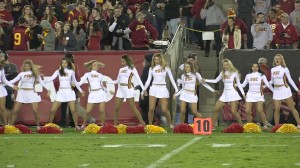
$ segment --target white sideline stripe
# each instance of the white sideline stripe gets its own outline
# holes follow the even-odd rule
[[[111,148],[126,147],[135,147],[133,148],[137,147],[141,147],[152,148],[162,148],[168,146],[164,144],[115,144],[113,145],[104,145],[101,147],[107,148]]]
[[[178,153],[182,151],[199,140],[203,138],[201,137],[196,137],[194,138],[185,144],[172,151],[164,156],[158,160],[154,162],[149,166],[146,168],[155,168],[165,161],[167,160]]]
[[[222,147],[230,147],[234,145],[235,144],[212,144],[212,147],[217,147],[215,148]]]
[[[249,146],[256,147],[285,147],[289,145],[257,145],[253,144]]]
[[[70,138],[75,139],[104,139],[108,137],[1,137],[1,139],[7,139],[5,140],[12,139],[72,139]]]

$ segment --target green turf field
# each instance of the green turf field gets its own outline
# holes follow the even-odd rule
[[[250,167],[255,168],[259,167],[264,168],[283,168],[300,167],[300,134],[288,134],[268,133],[268,132],[257,134],[228,134],[220,133],[221,130],[214,131],[212,135],[208,136],[197,136],[190,134],[138,134],[134,135],[130,134],[107,135],[103,134],[91,135],[82,134],[69,129],[64,129],[64,134],[59,134],[45,135],[39,134],[23,135],[10,135],[4,134],[0,135],[0,167],[37,168],[72,168],[76,167],[111,168],[127,168],[160,167],[183,168],[195,167],[196,168],[210,168],[229,167],[246,168]]]

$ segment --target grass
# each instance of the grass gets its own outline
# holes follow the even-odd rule
[[[130,134],[110,135],[86,135],[75,132],[71,129],[64,129],[64,134],[54,135],[30,134],[32,135],[0,135],[0,167],[43,168],[83,167],[126,168],[138,168],[147,167],[158,160],[162,161],[154,166],[161,167],[170,167],[174,168],[199,167],[203,168],[232,167],[242,168],[251,167],[255,168],[259,167],[264,168],[272,167],[273,168],[300,167],[300,134],[282,134],[265,132],[260,134],[222,134],[220,130],[214,131],[212,135],[208,136],[196,136],[192,134],[138,134],[134,135]],[[116,145],[119,144],[127,144],[127,146],[108,148],[103,147],[103,145]],[[164,147],[145,147],[145,144],[156,144],[167,145]],[[179,151],[181,147],[193,140],[196,142]],[[167,155],[167,160],[160,160],[160,159]],[[212,148],[213,144],[221,146]],[[221,147],[227,143],[228,147]],[[199,141],[194,139],[200,137]]]

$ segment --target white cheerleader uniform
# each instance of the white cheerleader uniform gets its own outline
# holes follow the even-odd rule
[[[7,96],[7,91],[4,86],[3,84],[7,84],[5,85],[12,87],[13,89],[13,85],[9,82],[7,80],[5,76],[4,70],[3,67],[0,71],[0,98]]]
[[[14,80],[8,81],[13,84],[19,81],[19,85],[20,87],[17,94],[16,101],[22,103],[34,103],[39,102],[41,101],[41,97],[36,93],[34,89],[36,81],[36,78],[33,76],[32,71],[25,71],[27,72],[22,72],[18,74],[18,76],[13,79]],[[47,90],[48,90],[45,85],[40,76],[39,75],[37,81]]]
[[[198,102],[197,89],[197,80],[205,87],[209,90],[213,92],[215,91],[215,90],[205,83],[205,84],[202,83],[202,79],[201,75],[197,72],[194,74],[195,73],[190,73],[184,74],[181,76],[182,88],[179,92],[174,95],[176,96],[180,95],[179,100],[189,103],[196,103]]]
[[[112,82],[106,82],[109,84],[119,84],[117,92],[116,97],[121,98],[131,98],[135,97],[134,87],[132,81],[133,76],[135,76],[139,83],[139,84],[144,92],[144,86],[140,78],[136,69],[136,68],[131,69],[127,65],[119,70],[119,74],[118,75],[117,80],[116,80]]]
[[[72,84],[75,84],[76,88],[81,92],[82,92],[82,90],[78,84],[78,83],[75,78],[75,74],[74,71],[66,68],[65,67],[64,71],[66,75],[65,76],[61,76],[59,72],[59,70],[56,70],[52,76],[49,79],[45,80],[45,83],[52,81],[56,78],[59,77],[59,89],[56,95],[55,101],[62,102],[67,102],[74,101],[76,100],[76,96],[74,91],[72,88]]]
[[[88,98],[88,103],[98,103],[105,102],[106,100],[106,89],[105,91],[102,85],[101,86],[103,79],[103,75],[100,73],[96,71],[92,70],[91,72],[87,72],[81,79],[79,83],[80,86],[87,80],[89,84],[90,88],[90,92]]]
[[[267,78],[266,80],[266,76],[258,72],[254,72],[250,74],[247,74],[244,81],[242,85],[242,87],[245,87],[249,82],[249,89],[246,95],[246,102],[263,102],[265,101],[263,93],[263,84],[265,84],[268,88],[269,86],[269,84]]]
[[[175,82],[170,69],[167,67],[166,66],[164,70],[160,65],[156,65],[155,67],[149,69],[148,77],[145,85],[145,89],[147,89],[153,77],[152,86],[151,86],[149,91],[149,95],[158,98],[169,98],[170,96],[169,92],[166,85],[166,75],[168,74],[170,80],[175,90],[175,93],[179,92]]]
[[[242,87],[241,86],[240,81],[238,75],[238,73],[225,71],[225,76],[223,80],[224,86],[224,90],[219,100],[223,102],[230,102],[240,100],[242,99],[238,93],[236,89],[236,84],[243,95],[244,95],[244,91]],[[223,77],[223,72],[221,72],[217,78],[212,80],[205,79],[207,80],[204,80],[209,83],[218,83]]]
[[[286,80],[287,78],[288,80],[288,81],[297,92],[298,90],[298,89],[291,77],[288,68],[285,68],[281,66],[276,66],[271,69],[271,81],[269,82],[270,86],[270,90],[274,91],[273,92],[273,99],[276,100],[283,100],[288,98],[292,96],[291,90]],[[274,84],[274,88],[273,89],[272,84]]]

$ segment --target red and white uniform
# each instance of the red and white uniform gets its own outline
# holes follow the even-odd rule
[[[242,87],[245,87],[248,83],[249,85],[249,89],[246,95],[246,102],[263,102],[265,101],[263,91],[263,84],[265,84],[268,88],[269,84],[269,83],[265,75],[262,74],[258,72],[252,72],[254,73],[247,74],[244,81],[242,85]]]
[[[81,92],[82,92],[82,90],[78,84],[78,83],[75,78],[75,74],[74,71],[66,68],[65,67],[64,71],[66,74],[65,76],[61,76],[59,72],[59,70],[56,70],[52,76],[49,79],[45,80],[45,83],[52,81],[58,77],[59,77],[59,89],[56,96],[55,101],[62,102],[64,102],[75,101],[76,99],[75,93],[73,89],[72,88],[72,84],[75,84],[76,88]]]
[[[273,92],[273,99],[276,100],[283,100],[288,98],[292,96],[291,90],[288,84],[286,79],[288,79],[288,81],[297,92],[298,90],[298,89],[291,77],[288,68],[280,66],[276,66],[271,69],[271,81],[269,82],[270,86],[270,88]],[[274,84],[274,88],[270,85],[273,84]]]
[[[205,81],[209,83],[218,83],[222,78],[224,85],[224,90],[222,95],[219,100],[223,102],[230,102],[240,100],[242,99],[239,95],[236,89],[236,84],[243,95],[244,95],[244,91],[240,83],[240,80],[237,72],[233,72],[225,71],[225,75],[223,79],[223,72],[221,72],[217,78],[212,80],[206,79]]]
[[[85,81],[88,81],[90,88],[89,87],[90,91],[88,98],[88,103],[98,103],[105,102],[107,97],[106,92],[103,87],[102,84],[103,78],[104,76],[100,73],[96,71],[93,70],[90,72],[85,73],[83,77],[81,79],[79,83],[80,87]]]
[[[166,85],[166,76],[167,74],[175,90],[175,93],[178,92],[178,89],[175,82],[172,74],[170,68],[167,67],[166,66],[164,70],[162,67],[163,66],[157,65],[154,67],[149,69],[148,77],[146,82],[145,84],[145,88],[146,90],[149,86],[152,79],[153,77],[152,86],[150,87],[149,94],[149,95],[158,98],[169,98],[170,96],[169,92]]]
[[[36,93],[34,89],[36,82],[39,82],[44,88],[48,90],[40,76],[37,79],[33,76],[32,71],[25,71],[27,72],[22,72],[18,74],[18,76],[13,79],[14,80],[8,81],[13,84],[19,81],[19,85],[20,89],[18,91],[17,98],[16,96],[16,101],[22,103],[34,103],[39,102],[41,101],[41,97]]]
[[[7,80],[5,76],[4,70],[3,67],[0,71],[0,98],[7,96],[7,91],[3,85],[3,84],[7,84],[5,85],[12,87],[14,86],[9,82]]]
[[[209,90],[213,92],[215,91],[215,90],[205,83],[205,84],[202,83],[202,79],[201,75],[197,72],[195,73],[190,73],[184,74],[181,76],[182,88],[175,96],[176,96],[180,95],[179,100],[190,103],[196,103],[198,102],[197,89],[197,79],[199,83],[200,83]]]

